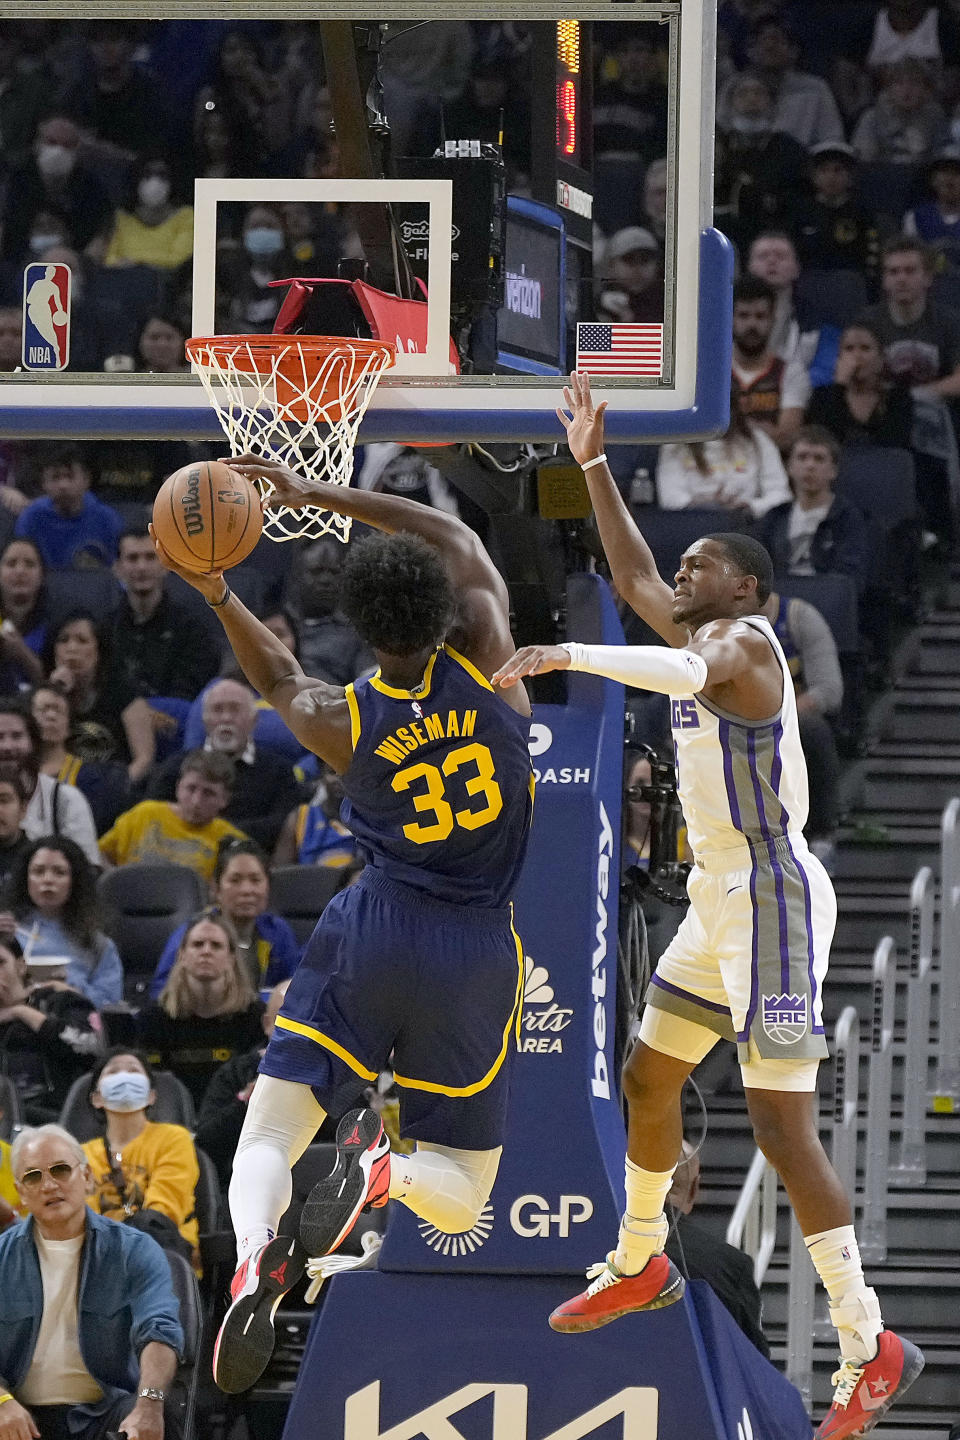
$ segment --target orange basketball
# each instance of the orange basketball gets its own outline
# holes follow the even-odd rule
[[[232,568],[246,558],[256,546],[263,528],[259,494],[252,483],[223,463],[205,461],[181,467],[164,481],[154,501],[152,518],[156,536],[171,559],[186,568],[201,572]]]

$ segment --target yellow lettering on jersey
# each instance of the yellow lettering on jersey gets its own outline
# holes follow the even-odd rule
[[[408,726],[399,727],[395,733],[386,737],[375,749],[374,753],[396,765],[409,753],[438,739],[468,737],[474,735],[477,716],[477,710],[459,711],[449,710],[445,724],[441,715],[434,713],[422,717],[420,721],[411,721]]]
[[[392,737],[388,737],[376,748],[375,753],[386,760],[390,760],[395,765],[400,763],[405,757],[405,750],[398,745]]]

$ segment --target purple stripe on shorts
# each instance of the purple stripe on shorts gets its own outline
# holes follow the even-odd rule
[[[747,738],[747,754],[761,836],[766,846],[773,874],[778,913],[778,931],[781,968],[781,982],[784,994],[789,993],[790,971],[789,939],[787,913],[782,869],[777,854],[774,840],[766,820],[762,785],[757,766],[755,736],[751,731]]]
[[[730,725],[728,721],[719,718],[718,723],[718,737],[720,742],[723,759],[723,770],[726,793],[732,821],[736,829],[742,833],[743,829],[733,773],[732,753],[730,745]]]
[[[655,973],[651,978],[651,984],[656,986],[674,995],[718,1014],[729,1016],[730,1012],[728,1007],[711,1002],[663,979]]]
[[[749,884],[749,891],[751,900],[752,922],[751,955],[751,992],[743,1031],[738,1033],[737,1040],[743,1043],[748,1042],[758,1003],[759,979],[759,933],[756,888],[757,862],[755,849],[751,846],[751,872]]]
[[[811,1020],[812,1034],[824,1034],[823,1025],[818,1026],[814,1023],[815,1003],[817,988],[814,968],[815,958],[812,924],[812,902],[808,878],[793,849],[792,844],[787,836],[788,848],[800,877],[804,895],[804,914],[807,938],[808,978],[810,988]]]

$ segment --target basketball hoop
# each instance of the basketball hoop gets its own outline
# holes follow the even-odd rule
[[[190,338],[185,350],[216,412],[234,456],[246,452],[285,463],[301,477],[306,500],[312,481],[324,480],[347,486],[353,474],[354,451],[359,425],[382,373],[394,364],[396,347],[388,342],[350,337],[271,334]],[[306,503],[302,510],[265,509],[263,531],[273,541],[333,535],[346,542],[352,519]],[[260,493],[268,502],[272,487],[268,480],[256,481]]]

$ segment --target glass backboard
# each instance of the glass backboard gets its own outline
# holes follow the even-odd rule
[[[371,333],[398,344],[398,363],[381,381],[361,427],[360,440],[557,441],[560,377],[579,362],[608,402],[608,435],[625,442],[709,435],[727,425],[732,260],[729,244],[712,228],[715,0],[539,5],[395,3],[384,9],[270,1],[232,5],[230,20],[209,20],[209,6],[160,0],[149,17],[141,3],[89,3],[80,23],[65,4],[8,0],[3,13],[22,72],[36,59],[49,95],[9,152],[0,271],[0,333],[8,352],[0,378],[0,437],[218,439],[219,425],[181,351],[188,334],[269,333],[294,277],[312,282],[298,328],[323,333]],[[653,97],[650,131],[624,144],[606,95],[623,72],[639,75]],[[69,355],[43,308],[64,266],[70,269]],[[407,308],[368,305],[366,286]]]

